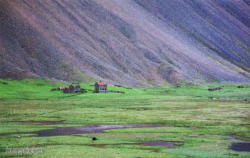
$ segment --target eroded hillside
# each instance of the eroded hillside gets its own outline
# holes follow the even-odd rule
[[[149,84],[161,84],[166,82],[176,82],[183,79],[195,81],[226,81],[249,82],[250,54],[250,9],[248,1],[240,0],[236,1],[230,0],[158,0],[154,1],[150,0],[61,0],[0,0],[0,77],[22,78],[31,77],[53,78],[63,80],[87,80],[91,77],[114,83],[119,83],[128,85]]]

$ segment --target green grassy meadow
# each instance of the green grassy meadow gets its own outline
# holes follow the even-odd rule
[[[0,135],[0,157],[67,158],[171,158],[250,158],[250,152],[237,152],[229,149],[229,146],[236,141],[235,138],[245,141],[250,141],[250,86],[245,84],[245,88],[237,88],[238,84],[228,83],[214,83],[198,85],[193,85],[183,84],[180,88],[176,88],[175,85],[167,85],[163,87],[140,87],[129,89],[121,87],[116,87],[108,86],[108,90],[120,91],[124,91],[126,94],[106,93],[92,93],[94,83],[81,83],[81,87],[90,90],[86,93],[80,94],[64,94],[60,91],[52,91],[50,89],[68,85],[66,83],[52,82],[38,79],[14,80],[2,79],[0,82],[0,133],[18,133],[31,132],[62,127],[76,127],[103,124],[119,125],[126,124],[160,124],[164,127],[130,128],[106,130],[102,133],[82,134],[78,134],[67,136],[38,137],[36,134],[24,134]],[[139,144],[146,141],[171,141],[182,142],[183,145],[173,148],[169,148],[161,146],[147,146]],[[41,148],[43,153],[10,153],[6,152],[6,147],[11,148]],[[64,124],[27,123],[21,121],[64,121]],[[222,87],[225,89],[218,91],[207,91],[212,87]],[[92,137],[97,137],[96,141],[92,141]]]

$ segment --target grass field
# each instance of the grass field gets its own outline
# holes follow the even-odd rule
[[[15,133],[10,135],[0,135],[0,157],[64,158],[78,157],[91,158],[169,158],[189,158],[193,157],[202,158],[250,158],[250,152],[237,152],[229,149],[231,144],[240,141],[250,141],[250,86],[245,84],[245,88],[237,88],[238,85],[230,83],[218,83],[198,85],[182,85],[180,89],[172,85],[161,87],[141,87],[129,89],[109,86],[107,89],[117,91],[124,91],[125,94],[106,93],[98,94],[89,91],[83,94],[64,94],[59,91],[49,91],[53,88],[66,85],[65,83],[51,82],[40,80],[27,80],[18,81],[12,80],[0,80],[0,133]],[[33,133],[25,133],[61,127],[80,127],[92,125],[103,125],[146,124],[159,124],[163,127],[133,128],[128,128],[105,130],[100,133],[79,134],[64,136],[39,137]],[[181,146],[177,144],[175,148],[168,148],[164,146],[153,146],[143,145],[143,142],[149,142],[152,141],[181,142]],[[41,149],[43,152],[27,153],[8,153],[6,149],[20,149],[24,148],[35,149]],[[82,83],[80,87],[91,90],[95,89],[92,82],[91,84]],[[22,122],[24,121],[62,121],[63,123],[56,124],[43,122]],[[213,91],[212,92],[207,90],[212,87],[223,87],[223,90]],[[95,141],[91,140],[94,136],[98,139]]]

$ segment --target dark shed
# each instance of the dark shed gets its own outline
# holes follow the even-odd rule
[[[65,90],[62,92],[67,93],[80,93],[81,91],[81,89],[79,83],[75,82],[73,82],[69,87],[69,88],[62,89]]]

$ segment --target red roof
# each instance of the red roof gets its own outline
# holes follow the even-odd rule
[[[98,84],[100,86],[106,85],[106,83],[102,81],[97,82],[95,83]]]

